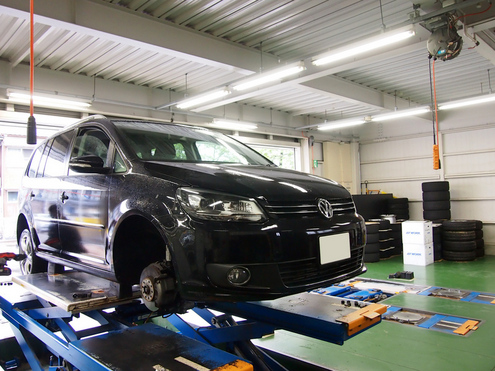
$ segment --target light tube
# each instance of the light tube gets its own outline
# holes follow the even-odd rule
[[[253,123],[240,121],[223,119],[214,119],[210,126],[218,128],[226,129],[231,130],[254,130],[258,128],[258,126],[257,125]]]
[[[485,103],[495,101],[495,94],[488,94],[488,95],[470,98],[461,100],[455,101],[439,104],[438,109],[441,110],[445,110],[463,107],[473,105]]]
[[[221,90],[213,91],[213,92],[193,98],[189,99],[187,99],[176,104],[177,108],[181,109],[185,109],[205,103],[222,97],[231,93],[228,89],[223,89]]]
[[[52,108],[64,109],[79,110],[83,110],[88,108],[92,105],[90,103],[82,101],[59,98],[54,98],[45,96],[33,95],[33,102],[35,106],[40,106]],[[8,94],[9,102],[21,104],[30,104],[30,95],[25,93],[9,92]]]
[[[264,73],[253,79],[245,82],[241,82],[238,84],[234,84],[232,88],[237,91],[240,91],[248,89],[271,82],[276,81],[289,76],[299,73],[305,69],[303,65],[299,63],[299,65],[276,70],[271,72]]]
[[[349,120],[340,120],[328,123],[322,124],[318,126],[318,130],[323,131],[327,131],[342,128],[361,125],[365,123],[367,121],[364,119],[351,119]]]
[[[429,112],[431,108],[427,107],[420,107],[411,109],[395,111],[394,112],[382,114],[374,116],[371,117],[371,121],[384,121],[399,118],[411,116],[418,115]]]
[[[408,30],[398,33],[385,33],[377,37],[369,39],[368,41],[358,42],[342,48],[337,49],[333,52],[328,53],[316,58],[312,63],[317,66],[323,65],[337,61],[373,50],[399,42],[415,35],[414,30]]]

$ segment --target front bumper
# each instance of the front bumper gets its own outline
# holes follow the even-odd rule
[[[310,221],[306,220],[278,221],[276,225],[267,224],[260,226],[240,224],[233,231],[232,224],[227,225],[192,222],[188,234],[188,246],[183,250],[188,252],[191,275],[181,277],[181,290],[184,298],[237,301],[270,299],[327,286],[359,275],[366,270],[363,263],[365,235],[364,223],[361,217],[357,215],[335,217],[331,222],[322,218]],[[320,265],[320,255],[319,238],[334,234],[349,234],[350,257],[346,259]],[[241,267],[248,269],[250,273],[250,280],[242,285],[234,285],[227,279],[230,268]],[[304,224],[311,225],[311,228],[304,228]]]

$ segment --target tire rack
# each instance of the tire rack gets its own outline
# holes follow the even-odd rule
[[[12,278],[17,283],[0,287],[0,308],[4,316],[10,323],[16,338],[33,371],[44,370],[28,339],[33,336],[39,339],[56,358],[49,370],[66,370],[64,365],[69,364],[68,369],[107,371],[111,370],[168,369],[181,370],[181,362],[189,362],[207,369],[237,370],[244,371],[256,369],[285,370],[282,366],[274,361],[251,343],[250,339],[258,338],[282,329],[341,345],[345,341],[381,321],[381,316],[386,310],[386,306],[374,303],[351,307],[341,304],[341,300],[307,293],[261,302],[226,303],[220,302],[193,309],[213,325],[196,328],[172,315],[169,320],[181,331],[177,333],[150,323],[135,325],[150,318],[150,314],[139,300],[119,304],[117,298],[111,296],[112,287],[108,288],[108,281],[78,272],[71,271],[60,275],[51,275],[43,273]],[[79,312],[95,320],[100,326],[76,332],[70,322]],[[212,347],[219,344],[225,349],[237,350],[242,357]],[[243,317],[242,321],[234,321],[232,316]],[[215,315],[211,310],[220,311],[225,314]],[[89,292],[97,292],[97,297],[92,297]],[[63,338],[56,335],[61,330]]]

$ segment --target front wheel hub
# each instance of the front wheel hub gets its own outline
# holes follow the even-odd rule
[[[175,281],[171,272],[164,263],[158,262],[149,265],[142,271],[140,279],[141,296],[146,307],[151,311],[155,311],[166,308],[173,304],[177,296],[175,288]]]
[[[154,301],[155,293],[154,285],[151,277],[145,277],[141,282],[141,294],[143,299],[148,302],[152,302]]]

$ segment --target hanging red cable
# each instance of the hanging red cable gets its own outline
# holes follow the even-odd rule
[[[474,13],[463,15],[460,16],[456,18],[454,22],[457,22],[459,19],[471,16],[482,14],[490,10],[492,6],[492,2],[490,1],[489,0],[489,4],[488,8],[482,11]]]

